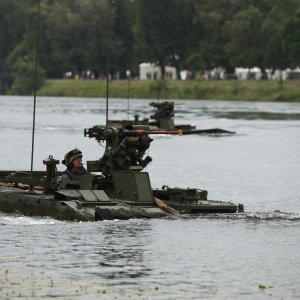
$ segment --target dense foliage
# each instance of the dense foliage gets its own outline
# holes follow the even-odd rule
[[[201,70],[220,66],[231,72],[235,66],[243,67],[282,68],[300,66],[300,0],[180,0],[25,0],[0,0],[0,93],[9,93],[25,94],[33,91],[34,81],[35,58],[38,58],[38,88],[42,83],[43,78],[62,78],[67,71],[72,71],[72,75],[82,76],[105,77],[107,73],[118,78],[125,78],[127,69],[131,70],[133,76],[138,73],[138,64],[142,62],[157,62],[164,74],[165,65],[174,65],[177,70],[182,69]],[[39,26],[37,26],[39,2],[40,1]],[[36,45],[39,49],[36,57]]]

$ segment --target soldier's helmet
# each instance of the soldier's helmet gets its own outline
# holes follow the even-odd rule
[[[64,160],[62,160],[62,163],[67,166],[69,166],[72,162],[75,159],[79,157],[82,158],[82,152],[78,149],[76,148],[70,151],[65,154]]]

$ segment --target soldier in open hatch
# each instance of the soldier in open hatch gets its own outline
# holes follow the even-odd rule
[[[74,149],[66,153],[65,157],[62,163],[67,166],[65,172],[71,180],[79,180],[80,175],[85,174],[89,173],[88,172],[83,166],[82,159],[82,152],[78,149]]]

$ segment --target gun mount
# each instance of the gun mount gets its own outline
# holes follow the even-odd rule
[[[151,102],[149,105],[157,109],[154,114],[150,116],[150,120],[151,119],[155,120],[151,123],[160,128],[162,128],[168,130],[175,130],[176,128],[174,122],[174,102],[170,102],[164,101],[166,102]]]
[[[150,126],[132,125],[127,127],[117,128],[96,126],[84,129],[84,136],[95,139],[99,144],[106,143],[104,153],[100,159],[93,161],[87,161],[87,168],[90,173],[82,175],[79,180],[72,180],[65,177],[63,173],[56,171],[56,165],[60,162],[51,156],[42,162],[46,165],[46,171],[26,172],[0,171],[0,210],[7,212],[13,212],[17,211],[28,215],[51,216],[58,219],[93,221],[91,220],[142,218],[155,218],[178,214],[221,213],[231,213],[243,211],[243,206],[228,202],[224,202],[207,199],[207,191],[196,188],[171,188],[165,185],[160,189],[152,189],[148,173],[142,170],[153,160],[146,153],[153,140],[149,135],[156,134],[183,134],[179,131],[148,130]]]
[[[151,102],[149,105],[157,109],[155,113],[149,117],[152,119],[159,121],[160,118],[173,118],[174,116],[174,102],[170,102],[167,101],[163,102]]]
[[[88,169],[101,173],[106,176],[111,176],[112,171],[119,170],[129,170],[142,171],[153,159],[149,156],[144,157],[146,152],[149,148],[150,144],[153,140],[148,134],[180,134],[180,131],[151,131],[148,126],[137,126],[133,125],[126,128],[104,128],[100,126],[95,126],[91,128],[86,128],[84,131],[84,135],[90,138],[94,138],[100,143],[106,141],[106,146],[104,154],[99,161],[88,161]]]

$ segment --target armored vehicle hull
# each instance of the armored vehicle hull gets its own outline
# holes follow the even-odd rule
[[[88,189],[84,186],[80,187],[80,183],[76,189],[62,188],[50,194],[46,187],[39,186],[31,187],[28,185],[15,182],[18,181],[25,181],[13,175],[15,179],[7,173],[14,174],[14,172],[6,171],[0,173],[2,181],[0,185],[0,211],[8,213],[19,213],[30,216],[47,216],[60,220],[93,221],[112,219],[151,218],[159,218],[172,215],[187,214],[218,213],[233,213],[242,211],[241,206],[228,202],[215,201],[206,199],[207,192],[194,189],[167,188],[151,190],[150,194],[145,194],[145,199],[143,199],[143,191],[135,200],[118,198],[109,191]],[[37,172],[41,179],[47,175],[42,172]],[[14,181],[13,185],[7,181]],[[32,178],[28,176],[28,181]]]

